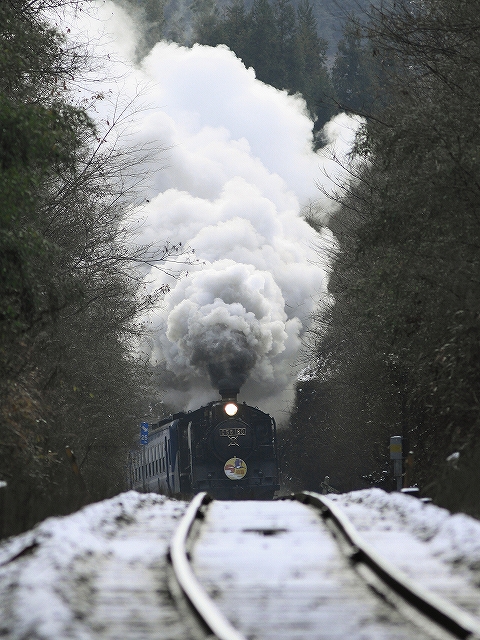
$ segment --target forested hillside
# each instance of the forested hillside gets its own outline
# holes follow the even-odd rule
[[[237,5],[245,15],[253,9],[254,0],[206,0],[113,0],[118,4],[130,10],[141,28],[143,54],[162,39],[171,39],[191,47],[196,40],[192,22],[198,23],[200,18],[215,14],[215,20],[220,18],[230,11],[233,5]],[[343,28],[349,17],[362,14],[372,5],[377,6],[381,4],[380,0],[342,0],[315,0],[311,3],[313,15],[317,26],[317,36],[327,43],[328,56],[332,59],[343,34]],[[291,5],[295,13],[304,0],[292,0]],[[389,4],[391,0],[382,4]],[[206,24],[210,21],[206,19]]]
[[[293,477],[300,468],[300,485],[317,486],[327,473],[333,485],[343,490],[376,484],[391,489],[388,436],[402,434],[416,457],[415,478],[423,492],[447,507],[480,515],[478,496],[480,485],[480,410],[478,391],[480,371],[480,225],[479,148],[480,22],[477,2],[436,0],[395,3],[395,10],[373,11],[365,30],[373,54],[382,64],[382,85],[387,99],[385,105],[373,109],[358,137],[352,165],[352,182],[338,190],[339,209],[329,223],[338,241],[329,288],[336,303],[327,310],[320,310],[310,344],[317,357],[314,375],[299,384],[298,415],[288,443],[298,449],[289,470]]]
[[[70,512],[86,501],[115,494],[124,487],[124,464],[138,418],[144,409],[148,376],[144,365],[133,357],[131,347],[139,330],[137,317],[155,301],[140,292],[134,265],[148,258],[155,261],[176,248],[129,249],[123,217],[135,196],[127,186],[143,153],[109,144],[109,132],[115,140],[115,122],[105,127],[92,121],[82,106],[74,102],[71,88],[81,86],[82,75],[90,68],[84,47],[70,41],[46,20],[45,11],[66,6],[63,0],[6,0],[0,4],[0,277],[0,480],[8,485],[0,493],[0,516],[9,515],[0,526],[0,536],[26,528],[48,514]],[[91,100],[100,100],[103,96],[92,94]]]
[[[353,1],[340,4],[333,0],[312,2],[308,0],[195,0],[186,3],[162,0],[146,0],[140,3],[135,0],[114,0],[129,11],[138,26],[140,36],[137,53],[139,59],[146,55],[156,43],[163,39],[190,46],[196,43],[212,46],[226,45],[249,67],[253,67],[258,79],[277,88],[303,95],[313,121],[317,147],[322,145],[321,129],[334,114],[344,110],[365,113],[375,99],[371,79],[375,72],[376,59],[372,57],[368,42],[357,28],[351,29],[351,18],[370,3]]]

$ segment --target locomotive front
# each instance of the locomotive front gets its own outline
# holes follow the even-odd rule
[[[190,479],[193,493],[205,490],[217,499],[271,499],[278,488],[278,471],[276,445],[276,426],[272,417],[256,408],[237,402],[237,390],[228,389],[219,391],[223,400],[212,403],[192,414],[188,427],[188,447],[190,455]]]

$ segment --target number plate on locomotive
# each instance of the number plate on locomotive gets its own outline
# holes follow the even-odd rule
[[[239,436],[245,436],[246,434],[246,428],[240,427],[241,428],[236,427],[238,428],[223,428],[219,429],[219,435],[224,437]]]

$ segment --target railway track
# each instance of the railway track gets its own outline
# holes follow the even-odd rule
[[[345,640],[365,640],[370,639],[395,640],[433,638],[480,638],[480,621],[448,602],[424,590],[376,553],[362,538],[337,506],[322,495],[304,492],[281,502],[216,502],[206,494],[198,494],[191,503],[171,542],[169,553],[173,576],[171,581],[177,602],[190,611],[190,634],[192,638],[213,637],[222,640]]]

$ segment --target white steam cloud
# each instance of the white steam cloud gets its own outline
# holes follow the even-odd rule
[[[301,216],[302,209],[321,197],[316,184],[331,187],[329,176],[338,176],[340,167],[329,159],[332,149],[341,157],[350,149],[357,123],[344,115],[336,117],[326,128],[330,148],[318,155],[312,151],[312,125],[301,97],[288,95],[262,83],[224,46],[213,48],[196,45],[190,50],[171,43],[158,43],[139,68],[127,67],[122,91],[131,93],[139,83],[149,87],[143,98],[150,108],[137,116],[130,132],[134,141],[170,149],[163,155],[164,168],[155,175],[146,197],[150,201],[135,214],[144,220],[139,241],[144,243],[168,240],[190,245],[200,262],[178,281],[154,268],[144,276],[152,290],[167,283],[171,288],[162,305],[149,315],[152,339],[146,347],[152,362],[165,370],[164,381],[165,401],[178,409],[193,408],[216,397],[219,388],[241,387],[241,397],[274,413],[288,409],[294,394],[294,363],[311,314],[320,298],[326,294],[326,266],[319,261],[318,250],[332,243],[329,231],[317,235]],[[113,32],[129,21],[116,6],[107,3],[102,9],[105,26]],[[114,43],[125,43],[123,55],[132,54],[134,40],[130,32]]]

